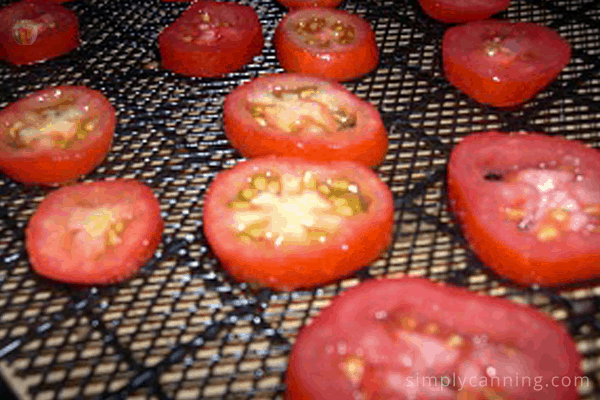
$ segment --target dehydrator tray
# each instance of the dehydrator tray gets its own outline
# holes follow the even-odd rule
[[[34,66],[14,67],[0,62],[0,108],[35,90],[55,85],[85,85],[102,92],[116,108],[118,121],[113,147],[104,163],[84,180],[135,178],[150,186],[160,201],[166,228],[158,252],[136,277],[122,284],[105,287],[75,287],[41,279],[30,270],[23,242],[23,230],[34,210],[50,189],[20,184],[0,175],[0,371],[10,387],[23,399],[141,399],[158,400],[217,399],[283,399],[287,357],[298,331],[340,292],[360,282],[382,276],[403,275],[420,276],[536,307],[566,325],[584,358],[582,367],[590,382],[582,390],[582,399],[600,399],[600,284],[592,281],[574,291],[518,287],[490,273],[467,249],[445,206],[444,182],[447,159],[452,146],[471,132],[489,130],[546,132],[600,146],[600,2],[585,0],[516,0],[498,17],[518,21],[529,21],[552,27],[571,43],[574,52],[570,64],[547,89],[522,106],[507,111],[479,105],[451,86],[442,76],[440,42],[446,26],[423,15],[416,0],[346,0],[340,7],[365,17],[375,29],[382,62],[373,73],[344,85],[380,109],[389,133],[389,152],[377,171],[395,195],[395,233],[393,245],[378,261],[340,282],[312,290],[283,293],[255,289],[231,280],[224,274],[203,237],[202,222],[203,196],[214,175],[242,159],[229,145],[223,133],[221,114],[224,96],[241,83],[268,72],[281,72],[271,41],[275,27],[286,11],[274,0],[240,1],[257,9],[267,42],[261,55],[243,69],[223,78],[205,79],[183,77],[160,69],[156,39],[160,31],[177,17],[190,3],[162,3],[157,0],[75,0],[64,4],[79,16],[82,45],[72,53]]]

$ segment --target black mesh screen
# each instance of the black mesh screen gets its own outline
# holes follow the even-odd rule
[[[151,186],[159,197],[167,227],[156,257],[135,278],[116,286],[83,289],[44,280],[31,273],[23,245],[23,228],[49,189],[23,186],[0,175],[0,365],[7,381],[25,399],[282,399],[287,356],[298,330],[340,291],[377,275],[404,274],[445,281],[494,296],[500,296],[536,307],[566,324],[585,358],[583,367],[592,384],[584,389],[583,399],[600,399],[600,324],[598,320],[600,288],[596,282],[572,291],[519,288],[493,275],[470,254],[445,208],[444,185],[446,160],[452,146],[469,132],[494,129],[538,131],[561,135],[600,147],[600,2],[585,0],[516,0],[499,17],[551,26],[573,45],[573,59],[557,80],[533,100],[513,110],[500,110],[478,104],[452,87],[442,76],[440,44],[446,26],[424,16],[415,0],[347,1],[340,7],[367,18],[375,29],[382,56],[378,70],[361,79],[344,85],[379,108],[389,130],[390,148],[378,172],[396,196],[395,240],[386,255],[348,280],[313,290],[288,293],[257,291],[227,278],[204,240],[201,219],[204,192],[215,174],[240,160],[223,135],[221,113],[224,96],[239,84],[266,72],[281,72],[271,42],[273,31],[286,10],[272,0],[241,1],[256,8],[264,28],[266,47],[254,63],[221,79],[185,78],[157,68],[159,60],[156,39],[161,29],[176,19],[190,3],[162,3],[158,1],[77,0],[65,4],[78,14],[83,45],[72,53],[35,66],[15,67],[0,62],[0,107],[50,85],[85,85],[103,92],[117,109],[118,121],[114,145],[105,162],[85,179],[97,180],[109,177],[133,177]]]

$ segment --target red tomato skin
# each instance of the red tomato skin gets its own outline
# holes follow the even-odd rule
[[[112,181],[100,181],[63,187],[48,194],[40,204],[28,223],[25,233],[26,239],[25,243],[30,263],[34,271],[47,278],[67,283],[89,285],[102,285],[120,282],[134,275],[152,256],[161,241],[164,223],[161,217],[160,204],[149,187],[134,180],[121,179]],[[51,228],[67,220],[72,211],[84,201],[87,207],[91,204],[100,206],[106,198],[113,204],[124,202],[129,204],[131,212],[138,218],[126,232],[118,251],[107,253],[99,260],[86,260],[78,259],[56,244],[60,234],[65,235],[69,232]]]
[[[589,238],[585,244],[574,234],[565,241],[544,243],[528,238],[530,234],[521,232],[500,216],[496,201],[481,193],[491,193],[493,183],[485,182],[482,176],[484,169],[507,169],[513,165],[535,165],[554,159],[561,154],[572,154],[580,158],[584,173],[589,174],[596,183],[600,182],[600,152],[579,142],[535,133],[511,135],[498,132],[488,132],[469,135],[453,150],[449,162],[447,183],[449,206],[458,221],[470,247],[484,263],[497,273],[518,283],[526,285],[559,286],[600,276],[600,241]],[[485,158],[476,155],[487,148],[497,151],[498,156]],[[510,243],[506,235],[514,237]]]
[[[54,58],[67,53],[79,47],[79,36],[78,19],[75,13],[59,4],[41,0],[23,0],[0,9],[0,59],[4,60],[16,65],[26,65]],[[48,13],[53,16],[57,26],[49,30],[45,30],[38,34],[30,44],[19,44],[13,36],[13,28],[17,20],[36,18]]]
[[[317,163],[295,158],[264,157],[240,163],[231,169],[220,172],[210,186],[204,200],[204,230],[206,238],[224,269],[238,281],[254,283],[261,286],[283,291],[314,287],[331,282],[350,274],[367,265],[379,256],[391,242],[393,226],[393,200],[391,192],[373,171],[359,164],[348,162]],[[369,214],[356,216],[336,233],[336,242],[310,246],[285,244],[286,249],[280,249],[270,246],[243,245],[235,235],[226,225],[231,219],[231,211],[224,207],[246,183],[246,177],[266,169],[279,172],[289,172],[309,170],[330,174],[339,172],[363,185],[372,200]]]
[[[479,1],[465,2],[461,3],[453,1],[441,0],[419,0],[420,5],[425,13],[431,17],[442,22],[449,23],[461,23],[470,21],[486,19],[495,14],[507,9],[511,0],[506,0],[492,1],[487,3],[483,3]]]
[[[443,58],[443,67],[447,80],[466,94],[480,103],[487,104],[497,107],[512,107],[531,99],[557,77],[570,60],[571,50],[569,43],[549,28],[526,22],[513,23],[505,21],[493,20],[483,20],[449,28],[444,35],[442,46]],[[471,55],[460,49],[467,37],[482,34],[494,29],[507,32],[520,30],[531,37],[537,44],[535,51],[550,52],[554,54],[553,61],[544,63],[533,61],[519,60],[508,65],[487,59],[473,51]]]
[[[82,140],[75,149],[55,149],[23,150],[17,151],[9,145],[5,139],[0,140],[0,170],[13,179],[22,183],[54,186],[71,182],[91,171],[101,164],[110,149],[116,125],[115,110],[107,99],[99,92],[83,86],[59,86],[45,89],[35,92],[18,101],[11,104],[0,112],[0,127],[5,130],[10,124],[26,112],[33,110],[52,101],[58,91],[64,94],[59,97],[72,96],[78,97],[87,96],[94,105],[93,110],[100,118],[100,124],[93,133],[93,140]],[[42,105],[38,99],[45,99]],[[7,135],[5,131],[2,136]]]
[[[343,0],[278,0],[281,4],[288,8],[293,9],[316,7],[325,7],[334,8],[341,4]]]
[[[340,363],[345,356],[359,353],[386,373],[393,366],[399,371],[401,351],[407,351],[401,340],[396,340],[378,319],[397,313],[441,324],[450,331],[469,338],[485,337],[488,341],[509,345],[531,357],[530,364],[534,370],[524,372],[532,381],[539,375],[548,386],[554,376],[575,378],[581,376],[581,358],[574,343],[563,326],[537,310],[499,298],[478,295],[461,288],[445,286],[422,279],[405,277],[397,279],[386,278],[364,282],[341,293],[306,326],[301,329],[291,350],[286,377],[286,400],[302,400],[354,399],[361,392],[344,375],[340,369]],[[515,387],[506,399],[551,400],[579,400],[577,387],[544,388],[536,391],[533,384],[528,387]],[[424,385],[417,396],[413,393],[402,395],[383,386],[380,379],[367,382],[363,388],[371,396],[366,399],[400,399],[416,398],[423,400],[456,399],[456,392],[451,392],[449,396],[441,395],[439,385],[427,395]],[[405,386],[416,383],[415,377],[436,376],[435,366],[427,371],[416,371],[404,367],[406,371]],[[500,367],[494,363],[509,364],[502,361],[492,360],[492,365]],[[453,375],[447,370],[439,374]]]
[[[309,161],[352,161],[371,167],[380,164],[385,157],[388,145],[387,132],[377,109],[370,103],[361,99],[341,85],[331,81],[308,75],[285,73],[260,77],[237,88],[225,98],[223,119],[225,133],[231,144],[235,148],[245,157],[254,158],[272,155],[294,157],[299,157]],[[329,88],[328,90],[337,92],[346,99],[344,103],[354,104],[359,111],[360,120],[348,139],[335,136],[333,140],[316,140],[283,133],[274,128],[266,128],[259,125],[253,118],[247,107],[243,106],[250,94],[270,90],[277,86],[287,88],[300,87],[304,85],[316,85]]]
[[[175,22],[163,30],[157,39],[161,56],[161,61],[164,68],[186,76],[205,77],[219,77],[239,69],[252,61],[254,57],[261,53],[264,43],[261,24],[256,13],[252,7],[233,3],[206,1],[199,1],[193,3]],[[203,12],[218,16],[229,21],[235,21],[233,30],[225,32],[219,30],[218,42],[214,44],[192,44],[183,42],[180,37],[181,31],[193,23],[194,17]]]
[[[326,8],[304,8],[306,9],[291,10],[277,26],[273,40],[278,60],[281,66],[288,72],[309,74],[337,81],[349,81],[360,77],[372,71],[379,65],[379,52],[373,31],[369,23],[360,17],[341,10]],[[351,22],[357,33],[356,42],[353,46],[338,51],[326,50],[320,51],[303,46],[294,40],[294,33],[291,27],[298,18],[313,15],[317,16],[332,15]]]

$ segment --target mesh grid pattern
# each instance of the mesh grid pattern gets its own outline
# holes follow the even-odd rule
[[[76,0],[65,4],[79,16],[82,45],[74,52],[38,65],[17,68],[0,63],[0,108],[29,93],[53,85],[86,85],[105,94],[117,110],[118,123],[113,147],[104,163],[84,179],[135,178],[151,186],[160,201],[166,228],[157,254],[134,279],[111,287],[79,288],[42,280],[30,271],[23,243],[23,228],[49,189],[23,186],[0,175],[0,357],[4,368],[11,371],[10,384],[24,387],[25,396],[34,400],[67,399],[282,399],[288,354],[298,330],[343,290],[373,277],[398,273],[441,280],[494,296],[500,296],[538,308],[567,325],[585,359],[583,367],[592,384],[583,391],[583,400],[600,399],[600,307],[600,286],[594,282],[581,289],[563,292],[536,288],[518,288],[490,273],[468,250],[446,210],[444,192],[445,167],[451,146],[470,132],[491,129],[539,131],[563,135],[600,148],[600,1],[587,0],[516,0],[498,17],[540,23],[556,30],[573,45],[573,59],[557,80],[530,102],[513,110],[500,110],[478,104],[451,86],[442,76],[440,44],[446,26],[424,16],[415,0],[348,0],[340,6],[371,21],[382,55],[378,70],[345,86],[380,109],[389,132],[390,146],[385,162],[376,170],[395,194],[395,240],[384,257],[344,281],[309,291],[277,293],[233,282],[221,270],[202,235],[202,197],[214,175],[242,159],[229,145],[222,131],[221,111],[224,98],[234,87],[262,74],[281,71],[271,44],[272,33],[286,10],[273,0],[240,1],[257,9],[266,39],[262,54],[242,70],[218,79],[185,78],[160,69],[156,38],[161,30],[176,19],[190,3],[161,3],[156,0]]]

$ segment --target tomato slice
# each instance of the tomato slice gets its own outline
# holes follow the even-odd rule
[[[307,75],[285,73],[261,77],[237,88],[226,97],[224,107],[224,124],[225,132],[232,145],[246,157],[257,157],[269,155],[295,156],[314,161],[344,160],[357,162],[369,166],[376,166],[384,159],[388,146],[387,133],[379,113],[373,105],[359,98],[340,84],[316,77]]]
[[[433,400],[574,400],[579,398],[576,386],[587,383],[580,371],[581,358],[573,341],[563,327],[541,312],[503,299],[481,296],[463,289],[442,286],[423,279],[402,278],[372,280],[343,292],[308,325],[300,331],[290,354],[287,375],[287,400],[308,399],[316,400],[343,399],[379,400],[406,399]]]
[[[600,276],[600,152],[575,141],[535,134],[508,134],[490,132],[470,135],[454,148],[448,166],[448,193],[450,205],[462,227],[469,244],[482,261],[500,274],[522,284],[558,285]]]
[[[526,22],[515,23],[497,20],[483,20],[449,28],[444,35],[442,47],[443,51],[443,62],[446,78],[455,86],[479,102],[499,107],[507,107],[520,104],[530,99],[557,77],[570,60],[571,50],[569,43],[549,28]]]
[[[385,184],[368,168],[352,162],[315,163],[296,158],[265,157],[237,164],[234,168],[220,173],[210,186],[204,201],[204,231],[209,244],[225,269],[236,279],[280,290],[313,287],[336,280],[353,272],[373,261],[391,243],[393,224],[393,205],[392,194]]]
[[[462,0],[458,1],[454,0],[419,0],[420,5],[425,13],[435,19],[447,23],[460,23],[470,21],[486,19],[495,14],[507,9],[511,0]]]
[[[16,65],[30,64],[57,57],[76,49],[79,45],[78,19],[75,13],[58,4],[42,0],[24,0],[19,2],[11,4],[0,9],[0,58]]]
[[[38,91],[10,105],[0,112],[0,168],[5,174],[18,181],[31,184],[57,185],[72,181],[96,168],[104,159],[111,145],[116,123],[115,110],[109,102],[101,93],[83,86],[58,86]]]
[[[343,0],[277,0],[283,5],[291,9],[303,8],[314,7],[329,7],[334,8],[338,6]]]
[[[264,41],[261,27],[258,16],[252,7],[232,3],[208,1],[199,1],[192,4],[176,21],[161,32],[158,39],[158,43],[163,67],[183,75],[203,77],[217,77],[236,70],[252,61],[253,57],[261,53]]]
[[[108,284],[121,281],[135,274],[144,263],[150,259],[161,240],[163,223],[160,212],[160,206],[151,189],[139,182],[132,180],[116,180],[80,184],[61,188],[51,193],[43,200],[30,220],[26,230],[26,247],[31,265],[36,272],[43,276],[66,283],[87,284]]]
[[[377,67],[379,60],[379,54],[373,30],[367,21],[360,17],[343,11],[330,8],[306,8],[291,11],[283,18],[276,29],[274,37],[274,44],[279,62],[284,69],[290,72],[311,74],[339,81],[345,81],[354,79],[369,73]]]

